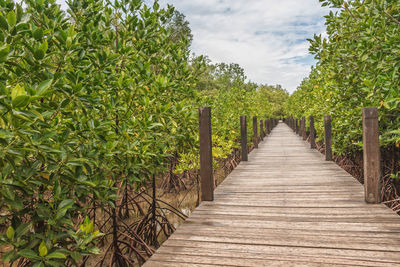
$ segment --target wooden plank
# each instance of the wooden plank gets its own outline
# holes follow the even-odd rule
[[[184,233],[180,232],[175,234],[172,240],[208,242],[216,243],[245,244],[249,245],[272,246],[313,247],[326,248],[349,249],[363,250],[388,251],[393,251],[393,249],[398,252],[400,251],[397,245],[400,239],[389,239],[389,242],[379,242],[379,240],[374,240],[370,238],[354,237],[350,239],[345,236],[337,237],[339,236],[325,236],[322,240],[320,236],[298,235],[285,236],[283,239],[281,235],[270,234],[267,238],[247,233],[236,233],[234,236],[229,233],[221,233],[200,232],[196,236],[189,232]],[[377,241],[378,243],[372,241]]]
[[[392,250],[386,251],[380,250],[346,249],[306,246],[291,246],[287,245],[283,246],[275,245],[258,245],[238,243],[227,243],[209,242],[178,240],[171,240],[172,242],[165,244],[165,247],[177,248],[179,249],[183,247],[191,247],[194,249],[207,249],[214,251],[222,249],[231,251],[232,255],[237,252],[250,251],[257,253],[263,253],[267,254],[271,253],[278,254],[306,255],[317,257],[318,255],[341,256],[343,257],[373,260],[377,258],[381,259],[385,259],[390,262],[400,262],[400,253]]]
[[[200,153],[200,166],[201,188],[201,201],[213,201],[214,181],[213,175],[212,160],[212,142],[211,138],[212,134],[211,125],[211,107],[199,107],[199,131]]]
[[[381,201],[380,190],[381,192],[380,172],[380,157],[379,136],[378,115],[378,111],[376,107],[368,107],[363,109],[363,153],[364,175],[365,201],[368,203],[378,203]]]
[[[164,247],[157,256],[156,260],[145,266],[198,266],[197,263],[201,262],[206,265],[200,265],[203,266],[209,266],[205,262],[212,262],[216,265],[211,266],[297,266],[392,266],[397,263],[391,260],[367,259],[358,257],[338,256],[327,255],[321,254],[316,257],[309,255],[293,255],[274,253],[265,253],[247,252],[235,251],[233,254],[231,250],[220,249],[213,251],[207,249],[195,248],[197,249],[180,247]],[[262,260],[262,263],[252,261],[254,260]],[[162,264],[167,261],[169,265],[157,265]],[[234,265],[228,265],[226,260],[231,261],[229,262]]]

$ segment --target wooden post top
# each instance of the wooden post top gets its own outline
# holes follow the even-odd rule
[[[363,118],[368,119],[377,119],[378,117],[378,111],[377,107],[367,107],[363,108]]]

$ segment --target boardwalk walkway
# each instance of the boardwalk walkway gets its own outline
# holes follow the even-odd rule
[[[332,162],[326,162],[320,153],[312,149],[281,122],[250,156],[248,162],[242,162],[216,190],[214,202],[203,202],[150,259],[144,266],[300,266],[342,265],[357,266],[400,266],[400,218],[393,212],[382,204],[368,205],[364,203],[363,187],[352,177]]]

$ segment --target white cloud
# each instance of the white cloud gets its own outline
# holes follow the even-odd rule
[[[211,60],[215,62],[238,63],[244,68],[249,79],[257,83],[280,84],[290,92],[294,91],[304,77],[308,75],[311,66],[314,62],[308,52],[308,43],[306,39],[325,32],[323,16],[329,11],[325,8],[321,8],[318,0],[189,0],[160,0],[161,5],[172,4],[180,11],[185,14],[191,26],[194,37],[192,49],[197,55],[203,54],[209,56]],[[56,0],[60,3],[64,0]]]
[[[307,76],[314,61],[309,58],[307,38],[311,38],[315,34],[322,34],[325,30],[323,16],[327,13],[327,9],[322,8],[317,0],[215,0],[163,0],[164,5],[167,2],[174,5],[177,9],[184,13],[190,23],[194,37],[192,48],[195,53],[208,55],[214,62],[233,62],[238,63],[244,68],[249,79],[259,83],[280,84],[290,91],[294,91],[303,78]]]

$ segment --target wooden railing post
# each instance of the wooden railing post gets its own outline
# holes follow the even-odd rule
[[[298,124],[298,120],[296,117],[295,124],[295,130],[296,134],[298,134],[299,128]]]
[[[253,141],[255,148],[258,148],[258,133],[257,126],[258,122],[257,120],[257,116],[253,116]]]
[[[295,131],[295,121],[293,117],[294,116],[291,116],[292,128],[293,131]]]
[[[303,118],[299,119],[299,126],[298,135],[301,136],[302,136],[303,125],[301,124],[303,123],[302,119]]]
[[[268,121],[266,118],[265,123],[265,135],[268,136],[269,135],[268,130]]]
[[[316,147],[315,134],[314,121],[314,117],[312,116],[309,117],[310,129],[310,145],[311,149],[315,149]]]
[[[302,118],[303,131],[302,129],[302,136],[303,140],[306,140],[307,139],[307,135],[306,122],[304,115]]]
[[[263,120],[260,120],[260,138],[262,142],[264,138],[263,127]]]
[[[214,183],[212,163],[212,156],[211,123],[211,107],[199,107],[199,130],[200,152],[200,167],[201,189],[201,201],[213,201],[214,197]]]
[[[378,111],[376,107],[367,107],[363,109],[363,153],[364,175],[364,180],[365,202],[375,204],[380,203],[381,199],[380,195],[381,187],[381,181],[380,158],[379,135],[378,115]]]
[[[240,117],[241,133],[241,139],[242,157],[242,161],[248,161],[248,157],[247,138],[247,117],[244,115]]]
[[[324,119],[325,137],[325,157],[327,161],[331,161],[333,159],[332,154],[332,143],[331,124],[331,116],[329,115],[325,115]]]

